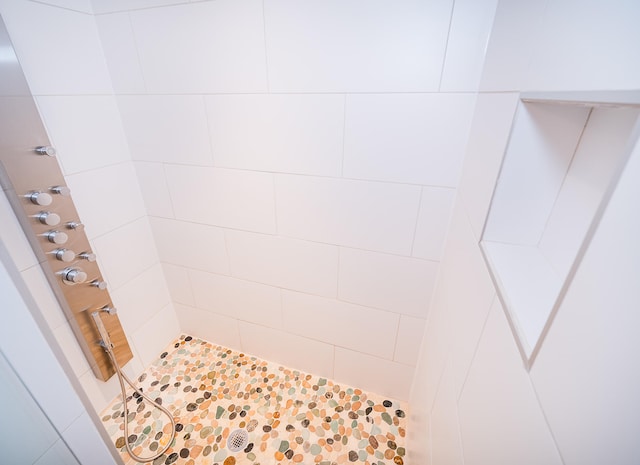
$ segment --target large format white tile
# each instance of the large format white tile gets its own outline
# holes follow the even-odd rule
[[[195,307],[195,299],[191,284],[189,277],[189,269],[181,266],[178,266],[167,263],[163,263],[162,265],[168,289],[173,302]]]
[[[440,261],[442,255],[456,196],[456,190],[445,188],[423,187],[421,197],[418,220],[412,250],[412,256],[424,259]]]
[[[108,447],[94,423],[87,412],[84,412],[66,429],[62,433],[63,438],[78,460],[82,464],[89,463],[97,465],[110,465],[114,463],[114,459]]]
[[[451,363],[448,363],[440,381],[438,391],[435,399],[431,416],[431,443],[432,455],[431,459],[434,464],[443,464],[462,465],[464,461],[458,418],[457,398],[452,376]]]
[[[38,261],[9,202],[7,195],[14,195],[14,191],[3,191],[0,195],[0,222],[2,226],[0,229],[0,239],[6,248],[8,253],[16,267],[21,271],[33,266],[38,265]]]
[[[221,229],[211,226],[151,217],[150,221],[161,262],[223,274],[229,274],[229,261],[226,250],[224,234]]]
[[[91,4],[91,0],[42,0],[41,3],[48,4],[53,6],[57,6],[63,8],[80,12],[92,14],[93,13],[93,9]]]
[[[480,89],[484,91],[499,91],[520,90],[522,82],[525,78],[532,51],[538,38],[536,36],[543,18],[548,0],[533,2],[526,0],[512,0],[499,2],[496,12],[487,48]]]
[[[36,98],[37,104],[51,140],[58,153],[57,157],[66,175],[110,165],[130,160],[129,152],[116,103],[112,96],[74,96],[70,97],[42,96]]]
[[[341,248],[338,289],[338,297],[343,300],[398,313],[426,319],[433,288],[437,277],[438,266],[436,262],[418,259],[345,248]]]
[[[87,14],[33,2],[3,2],[0,6],[0,12],[6,25],[33,95],[54,95],[107,94],[111,93],[110,77],[106,66],[93,16]]]
[[[640,445],[636,439],[640,428],[640,399],[637,394],[640,389],[640,343],[638,338],[640,291],[636,279],[640,274],[640,248],[636,245],[640,230],[640,219],[637,214],[637,200],[640,195],[640,145],[636,144],[635,151],[632,155],[578,269],[545,339],[531,370],[531,376],[539,399],[566,465],[609,463],[633,464],[640,455]]]
[[[563,464],[526,371],[500,304],[497,300],[491,311],[461,396],[458,403],[460,424],[465,461],[469,465],[495,463],[516,463],[525,465],[550,464]]]
[[[60,464],[71,465],[79,465],[75,457],[72,453],[67,445],[62,439],[58,439],[52,447],[46,451],[47,452],[32,464],[35,465],[56,465]],[[20,444],[17,440],[15,444]]]
[[[417,217],[420,192],[420,187],[384,183],[287,175],[276,175],[276,201],[278,225],[278,232],[283,235],[303,239],[397,254],[409,255]]]
[[[28,291],[38,307],[38,309],[50,328],[54,330],[66,323],[66,317],[56,298],[50,285],[40,265],[36,265],[21,272],[22,278],[27,286]]]
[[[66,180],[72,192],[73,199],[81,219],[85,226],[88,237],[92,239],[133,221],[143,216],[145,212],[143,200],[137,182],[135,170],[131,163],[122,163],[117,165],[110,166],[68,176]]]
[[[340,95],[272,95],[226,95],[208,96],[206,100],[215,165],[221,167],[330,176],[339,176],[342,164],[344,113],[344,97]]]
[[[274,188],[272,174],[238,170],[171,165],[165,165],[167,180],[176,218],[199,223],[265,233],[275,233]]]
[[[283,313],[284,329],[291,333],[351,349],[389,360],[393,359],[394,348],[396,339],[400,315],[393,313],[321,297],[287,291],[283,291],[282,305]]]
[[[468,146],[458,192],[468,212],[469,218],[476,237],[480,237],[489,208],[496,181],[507,144],[518,100],[518,93],[483,94],[478,95],[474,118],[471,128]]]
[[[380,180],[436,186],[457,187],[465,152],[468,134],[473,115],[475,96],[471,94],[435,94],[349,95],[346,102],[345,147],[343,175],[351,178]]]
[[[116,289],[135,277],[158,262],[159,260],[152,233],[147,217],[143,217],[95,239],[93,242],[95,246],[95,252],[100,258],[100,265],[111,289]]]
[[[230,259],[232,275],[239,278],[268,284],[279,287],[330,297],[335,297],[337,292],[338,258],[338,247],[292,239],[227,230],[225,234]]]
[[[140,162],[134,162],[138,181],[146,209],[147,215],[168,218],[174,218],[173,208],[165,175],[164,167],[162,163]]]
[[[334,349],[331,345],[289,333],[245,322],[239,322],[240,336],[242,343],[242,350],[247,353],[291,368],[326,377],[333,377],[333,369]]]
[[[362,389],[403,401],[408,399],[413,372],[413,367],[382,359],[369,355],[342,348],[335,347],[335,365],[333,378],[337,381],[358,387]]]
[[[88,361],[82,350],[74,333],[69,324],[65,323],[52,331],[53,335],[61,348],[65,359],[68,363],[73,371],[74,375],[78,378],[91,369]]]
[[[212,165],[212,157],[208,134],[207,120],[203,96],[192,95],[136,95],[136,96],[118,96],[118,104],[133,160],[161,162],[207,166]]]
[[[135,43],[135,39],[129,15],[125,12],[105,15],[96,15],[95,20],[105,58],[110,75],[113,88],[116,94],[145,93],[145,85]],[[107,3],[101,0],[100,4]]]
[[[242,350],[238,325],[238,320],[222,315],[205,310],[179,304],[175,304],[175,308],[180,324],[181,331],[190,335],[198,337],[219,345],[236,350]]]
[[[282,328],[282,307],[280,290],[271,286],[195,270],[189,270],[189,276],[193,291],[196,307],[241,320],[274,328]]]
[[[374,0],[364,4],[354,0],[333,0],[321,2],[290,0],[266,0],[265,5],[265,23],[270,90],[281,92],[317,91],[321,92],[386,91],[437,91],[446,44],[452,1],[440,0],[434,2]]]
[[[487,45],[492,28],[498,0],[481,1],[469,0],[456,0],[454,4],[453,13],[449,33],[440,89],[441,92],[474,91],[478,89],[482,73]]]
[[[258,0],[220,0],[213,2],[205,2],[135,11],[130,13],[147,90],[151,93],[206,93],[229,92],[266,92],[266,72],[262,2]]]
[[[393,360],[397,362],[412,366],[416,366],[418,359],[421,345],[425,331],[426,324],[426,320],[405,315],[401,315],[399,325]]]
[[[617,0],[601,3],[596,1],[584,2],[577,0],[556,0],[548,3],[523,84],[523,89],[534,90],[566,90],[637,89],[640,81],[640,65],[636,59],[638,53],[634,44],[640,43],[640,31],[637,26],[637,20],[640,15],[640,4],[632,0]]]
[[[93,6],[94,13],[97,15],[111,12],[132,10],[165,6],[183,3],[188,3],[189,0],[90,0]]]
[[[155,314],[137,330],[130,334],[131,341],[140,357],[141,361],[144,366],[150,366],[152,362],[158,359],[164,348],[180,334],[180,325],[175,311],[172,304],[169,304]]]

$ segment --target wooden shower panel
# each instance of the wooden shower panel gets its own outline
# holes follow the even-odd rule
[[[0,183],[15,212],[45,274],[95,375],[102,380],[108,380],[115,372],[107,355],[100,345],[100,337],[91,316],[92,312],[99,311],[113,344],[118,362],[122,366],[132,358],[132,353],[117,315],[102,310],[114,307],[92,250],[55,155],[41,154],[50,143],[21,69],[17,61],[6,60],[0,63]],[[0,19],[0,47],[11,47],[4,25]],[[41,218],[47,211],[50,215],[46,221]],[[71,279],[75,274],[77,283]],[[47,205],[38,205],[37,201]]]

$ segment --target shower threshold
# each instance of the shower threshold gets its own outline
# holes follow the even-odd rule
[[[406,404],[355,388],[335,383],[331,380],[284,367],[183,334],[138,378],[138,385],[153,399],[161,398],[163,404],[175,417],[178,431],[172,446],[152,464],[203,465],[264,465],[297,463],[325,465],[359,463],[374,465],[403,465],[405,458]],[[151,454],[165,445],[170,435],[170,423],[142,399],[129,397],[129,442],[137,456]],[[123,433],[124,418],[122,400],[118,397],[101,414],[102,421],[126,465],[137,463],[127,455]],[[247,431],[247,446],[242,450],[233,453],[228,446],[229,434],[237,434],[238,428]]]

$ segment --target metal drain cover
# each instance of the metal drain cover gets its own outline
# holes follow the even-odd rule
[[[234,452],[238,452],[246,448],[248,444],[248,432],[244,429],[236,429],[230,433],[227,442],[227,447],[230,451]]]

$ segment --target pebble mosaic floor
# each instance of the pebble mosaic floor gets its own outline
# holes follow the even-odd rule
[[[169,449],[152,463],[186,465],[259,465],[286,464],[329,465],[359,463],[370,465],[403,465],[405,460],[406,404],[335,383],[331,380],[290,369],[195,338],[183,335],[138,378],[138,386],[153,399],[162,398],[162,403],[173,415],[177,424],[177,434]],[[146,457],[165,446],[170,436],[170,425],[166,416],[128,389],[129,441],[135,454]],[[102,422],[127,465],[137,463],[127,455],[125,445],[123,404],[119,396],[102,413]],[[231,452],[227,444],[228,437],[236,428],[248,431],[248,445],[238,452]]]

